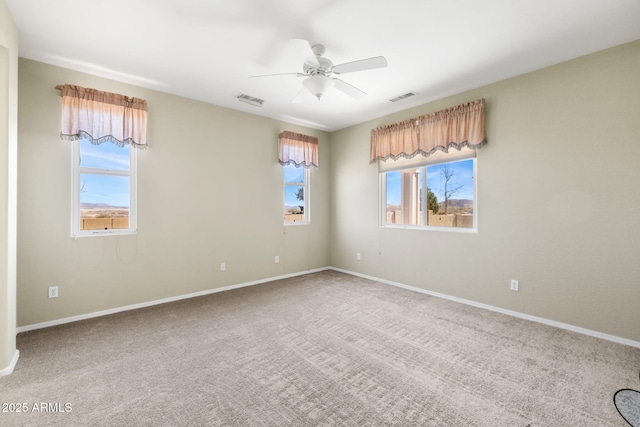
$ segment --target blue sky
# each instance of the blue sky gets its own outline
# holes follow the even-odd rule
[[[117,170],[129,170],[130,145],[120,147],[110,142],[105,142],[99,145],[95,145],[83,139],[80,142],[81,166],[84,167]]]
[[[82,189],[80,196],[80,203],[105,203],[114,206],[123,206],[128,207],[130,202],[129,192],[130,190],[129,177],[121,176],[90,174],[80,174],[80,185]],[[81,165],[83,167],[116,170],[129,170],[130,146],[119,147],[111,142],[106,142],[99,145],[94,145],[82,139],[80,143]]]
[[[466,199],[473,200],[473,160],[471,159],[448,164],[449,168],[455,172],[449,183],[449,188],[454,188],[458,185],[463,185],[462,189],[451,198],[454,199]],[[441,171],[443,165],[427,166],[427,185],[434,193],[439,201],[444,201],[444,182]],[[401,204],[401,171],[387,172],[387,204],[396,205]]]
[[[284,173],[284,181],[290,183],[304,183],[304,168],[302,167],[297,168],[292,165],[288,165],[283,167]],[[284,186],[284,206],[300,206],[304,205],[304,202],[297,199],[295,195],[300,187],[295,185],[293,186]]]
[[[448,164],[449,168],[455,172],[449,183],[449,188],[454,188],[459,185],[463,185],[461,191],[454,195],[452,199],[473,199],[473,160],[471,159]],[[433,191],[440,201],[444,201],[444,180],[441,172],[443,165],[436,165],[427,167],[427,186]]]

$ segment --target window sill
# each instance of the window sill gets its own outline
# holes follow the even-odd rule
[[[399,224],[386,224],[378,226],[381,228],[396,229],[404,229],[424,231],[430,231],[447,232],[469,234],[478,234],[477,228],[448,227],[426,226],[405,225]]]
[[[76,239],[82,237],[98,237],[102,236],[106,237],[111,236],[136,235],[138,230],[106,230],[108,231],[101,230],[97,230],[92,232],[90,231],[86,232],[72,233],[70,238]]]

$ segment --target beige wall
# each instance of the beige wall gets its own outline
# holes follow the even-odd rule
[[[328,134],[31,61],[20,60],[18,227],[18,325],[22,326],[311,269],[332,266],[634,340],[640,341],[639,283],[640,223],[632,217],[640,209],[640,75],[631,71],[640,69],[640,42],[635,42]],[[368,164],[370,130],[375,127],[483,97],[487,103],[488,144],[478,154],[478,234],[378,228],[378,183],[376,167]],[[139,232],[136,236],[70,238],[70,145],[59,140],[59,96],[54,86],[63,83],[72,83],[144,98],[149,102],[150,149],[139,154]],[[276,134],[285,129],[313,134],[320,138],[321,168],[312,173],[311,226],[282,226],[281,168],[277,165]],[[46,289],[53,284],[60,286],[60,298],[48,300]],[[520,279],[520,292],[509,291],[509,279]],[[602,222],[608,212],[627,221]],[[191,219],[204,216],[211,219],[205,224]],[[225,261],[228,271],[219,272],[219,263]],[[279,254],[281,264],[272,261]]]
[[[12,363],[17,356],[16,343],[16,225],[17,129],[18,33],[5,1],[0,0],[0,375],[11,373]]]
[[[332,196],[331,265],[336,267],[633,340],[640,341],[640,222],[634,217],[640,210],[640,72],[640,40],[595,54],[332,133]],[[368,163],[370,129],[465,102],[485,97],[487,108],[488,144],[478,152],[478,234],[378,228],[378,183],[376,166]],[[520,292],[509,291],[510,278],[520,280]],[[623,221],[602,221],[603,215],[610,215]],[[362,253],[362,261],[356,261],[356,252]]]
[[[313,269],[329,266],[329,203],[330,149],[328,134],[245,113],[116,82],[20,58],[19,114],[18,261],[18,326],[22,326]],[[71,189],[70,178],[71,144],[59,139],[60,98],[55,86],[66,82],[147,99],[149,107],[149,149],[138,153],[138,235],[122,236],[70,238]],[[317,136],[320,142],[320,168],[311,172],[311,225],[283,227],[282,167],[277,162],[277,134],[285,129]],[[47,286],[59,285],[59,298],[47,299]],[[220,262],[226,262],[226,272],[220,272]],[[280,264],[273,263],[275,255],[280,255]]]

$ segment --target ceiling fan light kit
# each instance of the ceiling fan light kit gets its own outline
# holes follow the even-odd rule
[[[301,39],[291,39],[291,42],[299,52],[304,59],[303,69],[303,73],[284,73],[255,76],[251,77],[261,77],[281,75],[294,75],[298,77],[307,77],[303,82],[303,87],[319,100],[332,86],[355,99],[363,99],[367,94],[363,91],[347,83],[342,80],[331,76],[334,74],[343,74],[358,71],[362,71],[379,68],[383,68],[388,65],[386,59],[381,56],[369,58],[337,65],[334,66],[332,61],[327,58],[322,56],[325,52],[325,48],[322,44],[311,45],[307,40]]]
[[[330,78],[320,74],[316,74],[306,78],[303,82],[303,86],[313,95],[319,100],[324,93],[331,87],[334,86],[334,81]]]

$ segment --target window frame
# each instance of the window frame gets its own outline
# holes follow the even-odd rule
[[[310,175],[311,177],[310,168],[302,167],[303,171],[303,180],[302,184],[299,182],[291,182],[285,181],[285,167],[297,167],[292,164],[282,165],[283,180],[282,195],[282,203],[283,215],[285,215],[285,190],[287,186],[295,186],[302,187],[304,196],[303,205],[304,220],[299,222],[293,221],[294,222],[289,222],[283,219],[283,223],[285,226],[306,225],[310,224]]]
[[[128,235],[137,233],[137,150],[132,146],[129,147],[129,170],[107,169],[84,167],[80,166],[81,159],[80,154],[81,149],[80,147],[81,139],[72,141],[72,165],[71,169],[72,175],[72,191],[71,234],[72,238],[91,236]],[[85,230],[80,229],[81,216],[80,211],[80,199],[81,187],[80,178],[84,174],[115,176],[123,176],[129,178],[129,227],[125,229]],[[113,142],[107,141],[99,145],[110,144]]]
[[[418,162],[400,160],[396,165],[388,167],[383,170],[378,172],[379,180],[379,226],[387,228],[418,229],[416,230],[439,231],[469,233],[478,233],[478,218],[477,201],[478,197],[477,184],[478,180],[477,169],[477,157],[473,155],[452,158],[447,160],[443,158],[430,162],[428,158]],[[469,160],[472,160],[473,166],[473,227],[451,227],[428,225],[427,196],[428,186],[426,170],[429,167],[460,162]],[[422,185],[420,185],[418,191],[422,190],[425,195],[420,203],[416,212],[418,218],[420,218],[420,224],[391,224],[387,223],[387,173],[407,170],[408,169],[420,169],[422,176]],[[423,211],[420,215],[420,209]]]

